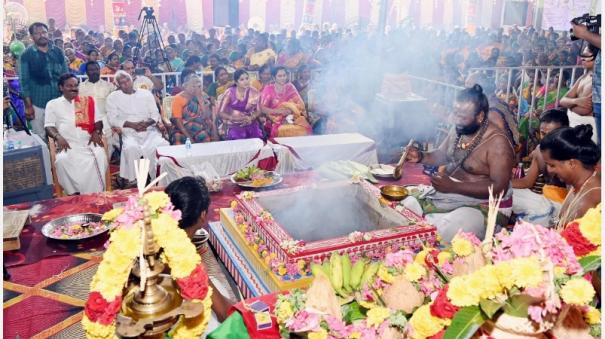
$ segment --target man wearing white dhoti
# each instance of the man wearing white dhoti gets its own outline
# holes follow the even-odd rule
[[[95,103],[92,97],[79,96],[77,76],[67,73],[59,77],[58,86],[63,96],[49,101],[46,106],[45,127],[47,135],[55,140],[57,150],[55,166],[59,183],[67,194],[102,192],[105,186],[105,173],[108,165],[105,151],[102,142],[102,133],[103,125],[100,117],[95,114]]]
[[[134,181],[136,177],[135,173],[134,162],[142,157],[150,160],[150,167],[149,174],[151,178],[155,178],[156,164],[156,149],[161,146],[169,145],[168,141],[164,140],[156,127],[156,125],[160,118],[159,112],[151,92],[143,89],[135,89],[130,75],[123,71],[118,71],[114,76],[119,89],[108,96],[106,102],[106,109],[109,122],[112,127],[122,128],[122,148],[120,166],[120,177],[129,181]]]
[[[119,148],[119,129],[112,129],[107,119],[105,106],[106,98],[116,89],[115,85],[110,82],[100,78],[100,65],[95,61],[90,61],[86,63],[85,69],[88,79],[79,85],[79,91],[80,95],[93,97],[96,105],[96,113],[103,122],[103,132],[108,143],[110,157],[115,149]]]

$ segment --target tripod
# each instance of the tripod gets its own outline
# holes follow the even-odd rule
[[[155,67],[156,66],[163,63],[167,65],[169,73],[173,71],[165,52],[165,47],[156,18],[153,14],[154,10],[152,7],[143,7],[139,13],[138,20],[141,20],[141,15],[145,12],[139,33],[139,37],[137,43],[137,49],[133,56],[135,61],[139,60],[140,55],[143,44],[143,38],[146,37],[147,48],[150,53],[150,58],[151,66]],[[161,52],[161,58],[159,61],[154,52],[158,48]]]

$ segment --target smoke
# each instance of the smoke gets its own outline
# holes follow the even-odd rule
[[[429,113],[429,101],[419,99],[417,80],[409,79],[409,86],[402,85],[400,90],[383,86],[383,80],[387,74],[406,74],[417,75],[428,78],[435,78],[439,73],[440,42],[435,41],[436,32],[406,27],[392,31],[386,36],[381,36],[375,33],[363,33],[334,42],[326,48],[318,52],[318,57],[322,63],[321,67],[313,74],[312,87],[310,94],[311,110],[324,115],[335,123],[328,124],[328,132],[359,132],[377,141],[380,158],[387,160],[389,154],[403,145],[411,138],[427,138],[433,135],[437,120]],[[380,93],[392,93],[396,98],[381,99]]]
[[[355,231],[367,232],[392,227],[407,225],[408,221],[394,210],[380,206],[377,199],[362,188],[363,186],[340,181],[342,182],[325,183],[312,187],[306,187],[295,192],[282,192],[278,191],[263,193],[257,199],[264,209],[268,210],[276,220],[293,239],[308,242],[335,238],[345,236]]]

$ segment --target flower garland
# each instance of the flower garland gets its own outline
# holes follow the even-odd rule
[[[117,338],[115,321],[121,306],[123,290],[127,281],[132,267],[141,247],[141,230],[143,226],[143,209],[141,201],[132,195],[124,209],[114,209],[104,214],[102,221],[116,225],[110,236],[109,244],[97,271],[91,282],[89,298],[86,303],[82,323],[88,339]],[[142,198],[151,209],[151,225],[156,243],[164,250],[161,259],[171,267],[171,275],[175,279],[184,300],[204,304],[204,311],[200,316],[189,319],[182,319],[172,330],[172,338],[188,338],[199,337],[204,331],[209,320],[212,290],[208,285],[208,277],[199,255],[184,230],[179,229],[180,211],[174,209],[168,196],[163,192],[146,193]]]
[[[270,251],[265,241],[246,221],[242,213],[236,212],[234,217],[236,225],[243,236],[247,245],[268,265],[272,272],[286,280],[294,280],[311,275],[309,264],[304,260],[299,260],[295,263],[285,263],[277,258],[277,254]],[[304,244],[302,241],[292,241],[279,244],[283,249],[293,254],[297,253]],[[267,212],[261,214],[266,218],[261,220],[270,220],[271,215]],[[236,207],[238,202],[232,201],[231,206]]]
[[[578,257],[582,257],[592,255],[600,255],[601,251],[601,226],[602,222],[601,213],[601,203],[597,207],[589,209],[582,218],[573,221],[567,225],[565,229],[561,232],[561,236],[572,246],[574,252]]]

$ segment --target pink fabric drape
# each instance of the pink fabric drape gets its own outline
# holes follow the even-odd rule
[[[141,28],[140,27],[140,23],[138,20],[138,16],[141,10],[142,6],[142,1],[140,0],[131,0],[129,5],[127,5],[125,10],[126,16],[126,24],[131,25],[137,29]]]
[[[55,18],[55,27],[59,29],[64,33],[65,24],[66,24],[65,4],[65,0],[55,0],[53,1],[46,1],[45,5],[46,11],[46,15],[47,19],[51,18]]]
[[[108,27],[108,24],[105,23],[105,6],[104,1],[97,1],[90,2],[92,1],[86,1],[86,15],[87,25],[94,30],[98,30],[101,26]]]
[[[240,27],[247,27],[248,22],[250,18],[250,0],[241,0],[239,4],[239,23]]]
[[[213,19],[213,0],[202,0],[203,2],[203,17],[204,19],[203,26],[207,29],[211,28],[214,24]]]
[[[266,6],[266,21],[265,25],[266,29],[273,31],[273,28],[279,28],[280,22],[281,0],[268,0]]]
[[[185,0],[171,0],[162,2],[159,11],[159,16],[158,20],[160,25],[167,23],[169,28],[175,30],[181,27],[186,27],[187,21],[186,7]]]

